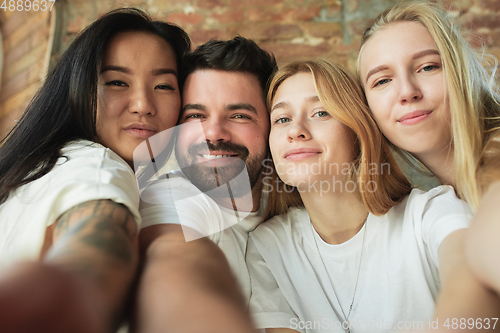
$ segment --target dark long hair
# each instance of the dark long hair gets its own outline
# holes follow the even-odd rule
[[[137,31],[152,33],[166,40],[172,47],[176,56],[179,78],[183,77],[181,59],[191,46],[187,33],[177,26],[168,23],[152,20],[148,14],[138,9],[124,8],[109,12],[91,24],[78,35],[47,77],[44,83],[29,104],[21,118],[10,132],[0,142],[0,204],[6,200],[11,192],[21,186],[39,178],[50,172],[61,155],[60,150],[67,142],[78,139],[96,141],[97,84],[99,68],[105,48],[110,38],[120,32]]]

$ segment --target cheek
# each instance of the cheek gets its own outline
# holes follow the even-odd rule
[[[271,130],[269,137],[269,145],[271,154],[273,158],[273,159],[278,157],[279,145],[280,147],[279,140],[279,136],[276,134],[279,134],[275,131]]]

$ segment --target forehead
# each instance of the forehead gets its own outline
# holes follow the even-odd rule
[[[278,87],[272,101],[273,104],[278,103],[282,101],[301,101],[305,97],[307,98],[314,95],[317,95],[316,87],[314,82],[313,75],[309,72],[299,72],[285,79]]]
[[[130,61],[136,61],[138,58],[143,60],[135,65],[140,65],[144,60],[148,60],[150,62],[157,62],[161,61],[170,62],[176,62],[175,54],[170,44],[162,38],[152,33],[140,31],[129,31],[125,32],[121,32],[111,37],[106,46],[103,56],[103,64]]]
[[[299,72],[285,79],[279,86],[276,91],[276,95],[275,97],[286,93],[290,91],[304,91],[309,93],[312,92],[316,92],[315,84],[312,73],[308,72]]]
[[[363,47],[360,57],[360,71],[365,73],[370,69],[369,67],[377,66],[384,62],[392,63],[406,60],[415,53],[427,49],[437,49],[436,44],[425,26],[418,22],[413,22],[405,21],[392,23],[376,32],[366,43]]]
[[[256,76],[252,74],[241,72],[233,72],[208,69],[210,70],[199,70],[188,75],[184,84],[183,95],[183,105],[190,104],[200,104],[206,107],[207,111],[214,110],[219,107],[230,104],[249,103],[259,110],[263,108],[265,113],[264,96],[259,82]]]

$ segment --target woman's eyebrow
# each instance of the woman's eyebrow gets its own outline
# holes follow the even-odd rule
[[[370,70],[367,74],[365,81],[365,84],[368,81],[369,77],[378,72],[389,69],[390,68],[386,65],[380,65]]]
[[[177,77],[177,73],[174,69],[166,68],[159,68],[161,69],[156,69],[151,72],[155,75],[172,74]]]
[[[101,74],[107,71],[116,71],[125,73],[129,74],[131,73],[130,69],[120,66],[108,65],[102,67],[100,72]]]
[[[271,113],[275,110],[279,108],[281,108],[285,107],[288,103],[284,102],[280,102],[272,106],[271,111],[270,109],[270,113]]]
[[[429,50],[425,50],[415,53],[412,58],[413,60],[429,55],[440,55],[440,53],[435,49],[427,49]]]

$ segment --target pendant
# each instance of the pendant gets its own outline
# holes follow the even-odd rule
[[[347,333],[351,333],[350,328],[350,324],[348,320],[346,320],[342,323],[342,327],[346,330]]]

